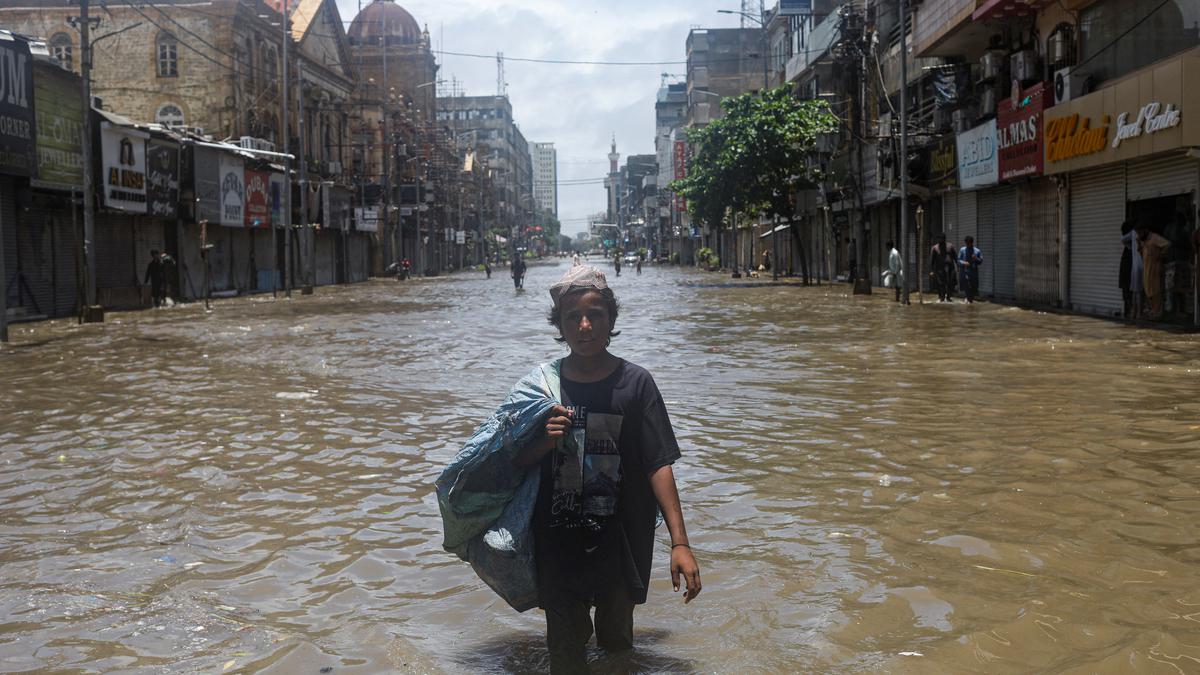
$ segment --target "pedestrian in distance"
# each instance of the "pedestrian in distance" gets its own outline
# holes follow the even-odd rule
[[[1137,231],[1137,237],[1143,262],[1143,285],[1150,311],[1150,318],[1154,320],[1160,319],[1163,311],[1164,297],[1163,267],[1164,259],[1171,245],[1167,239],[1149,230],[1145,222],[1138,224]]]
[[[958,260],[960,284],[968,303],[973,303],[978,293],[979,275],[979,270],[983,263],[982,251],[974,246],[974,240],[972,236],[966,236],[964,240],[964,246],[959,249]]]
[[[893,241],[888,240],[885,245],[889,251],[888,264],[888,269],[883,272],[883,285],[888,288],[895,288],[895,301],[900,302],[904,276],[902,258]]]
[[[150,261],[146,269],[143,284],[150,285],[152,301],[155,309],[166,304],[166,266],[172,262],[169,256],[156,250],[150,250]]]
[[[526,271],[526,264],[521,254],[518,252],[514,257],[511,266],[511,272],[515,289],[523,289],[523,281]]]
[[[486,279],[490,279],[491,275],[491,267],[488,261],[485,259],[483,263]]]
[[[572,259],[572,267],[577,267],[581,265],[580,256],[578,252],[574,252]]]
[[[642,257],[639,255],[636,261],[636,272],[639,276],[642,272]]]
[[[938,294],[940,302],[952,302],[954,282],[957,273],[956,248],[948,242],[944,233],[939,236],[939,241],[931,248],[930,265],[932,280]]]
[[[621,268],[621,256],[618,251],[614,256],[614,264],[615,274],[618,278],[620,276]]]

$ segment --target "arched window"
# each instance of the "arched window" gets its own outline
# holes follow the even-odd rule
[[[178,105],[171,103],[167,103],[160,106],[156,112],[155,117],[155,122],[167,127],[184,126],[184,115],[182,110]]]
[[[164,31],[159,33],[156,42],[157,66],[157,73],[159,77],[178,77],[178,42],[173,34]]]
[[[68,69],[73,69],[73,44],[70,35],[60,32],[51,37],[49,44],[51,55],[64,67]]]

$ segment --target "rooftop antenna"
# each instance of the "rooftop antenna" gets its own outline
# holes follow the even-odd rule
[[[504,56],[503,52],[498,51],[496,56],[497,68],[497,97],[503,97],[507,95],[507,84],[505,74]]]

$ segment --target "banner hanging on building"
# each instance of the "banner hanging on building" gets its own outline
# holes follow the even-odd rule
[[[958,159],[958,168],[959,184],[962,189],[978,188],[996,184],[999,178],[999,167],[996,143],[996,120],[992,119],[985,123],[958,135],[956,140]]]
[[[79,104],[79,80],[56,65],[40,64],[34,82],[36,121],[37,180],[33,183],[39,187],[62,190],[81,189],[83,181],[82,136],[82,110]]]
[[[379,207],[368,207],[366,208],[354,208],[355,230],[363,232],[374,232],[378,231]]]
[[[675,141],[673,154],[674,180],[680,180],[686,177],[686,161],[687,149],[685,141]],[[675,210],[679,212],[686,212],[687,208],[686,199],[683,195],[675,194]]]
[[[195,147],[193,151],[193,179],[195,184],[196,202],[196,221],[206,220],[212,224],[219,224],[221,217],[220,194],[220,152],[211,148]]]
[[[253,170],[248,168],[245,171],[245,226],[252,228],[265,228],[269,225],[271,213],[270,176],[266,171]]]
[[[33,176],[35,171],[35,117],[34,113],[35,95],[33,80],[33,63],[28,44],[25,40],[14,37],[8,31],[0,31],[0,174],[23,176]]]
[[[221,209],[220,225],[234,227],[245,227],[245,183],[244,164],[242,158],[224,152],[220,156],[220,186],[219,190]]]
[[[1043,171],[1044,160],[1043,145],[1043,114],[1047,89],[1043,82],[1027,89],[1014,91],[1014,96],[999,103],[997,107],[997,140],[999,148],[999,180],[1011,180],[1022,177],[1040,175]]]
[[[178,213],[180,177],[179,164],[179,146],[174,142],[152,138],[147,142],[146,151],[147,173],[147,199],[149,215],[171,219],[176,218]]]
[[[143,214],[147,212],[146,167],[146,140],[149,135],[139,130],[102,121],[100,130],[101,142],[103,205],[111,209]]]
[[[285,184],[284,175],[280,173],[270,173],[269,180],[271,219],[271,223],[273,227],[281,227],[283,222],[285,191]]]

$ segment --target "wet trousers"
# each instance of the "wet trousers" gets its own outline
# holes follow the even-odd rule
[[[599,647],[609,653],[632,650],[632,621],[634,604],[624,583],[617,583],[602,591],[597,591],[590,599],[567,593],[556,594],[550,598],[543,597],[542,602],[546,615],[548,648],[552,675],[588,672],[586,661],[586,647],[594,629]],[[589,610],[595,606],[594,624]]]

